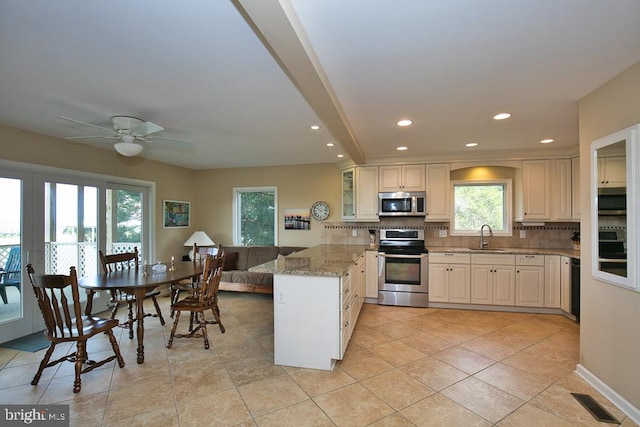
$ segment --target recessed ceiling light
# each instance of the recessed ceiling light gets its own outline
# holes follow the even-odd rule
[[[470,142],[465,144],[466,147],[473,147],[478,146],[478,143],[476,142]]]
[[[543,144],[548,144],[554,142],[554,139],[544,139],[539,142]]]
[[[493,116],[493,119],[498,120],[502,120],[507,119],[511,117],[511,114],[509,113],[500,113]]]
[[[399,151],[404,151],[408,149],[408,147],[404,146],[400,146],[395,149]]]
[[[319,130],[320,128],[321,127],[317,125],[314,125],[310,126],[310,129],[315,130]]]
[[[326,146],[331,147],[335,146],[334,145],[334,143],[330,143],[332,142],[328,143],[327,142]]]
[[[338,158],[342,158],[345,156],[342,154],[338,154],[337,156]]]
[[[404,127],[409,126],[413,124],[413,121],[408,119],[401,119],[403,120],[399,120],[396,124],[401,127]]]

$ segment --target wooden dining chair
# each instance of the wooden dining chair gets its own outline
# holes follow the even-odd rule
[[[179,296],[181,292],[186,292],[190,294],[194,294],[200,286],[201,277],[196,277],[186,281],[181,281],[171,285],[171,299],[172,303],[179,301]],[[194,257],[193,262],[203,262],[206,255],[209,255],[220,258],[224,256],[225,252],[222,246],[214,247],[210,247],[198,246],[194,243],[193,248]],[[172,309],[170,316],[173,317],[175,313]]]
[[[224,256],[218,257],[214,257],[210,255],[206,255],[204,263],[202,280],[195,293],[186,295],[184,298],[171,304],[171,308],[175,313],[174,321],[167,347],[171,349],[174,338],[182,338],[203,337],[205,350],[210,348],[207,332],[206,324],[217,324],[223,334],[225,329],[221,322],[218,304],[218,291],[224,260]],[[183,311],[190,314],[189,334],[176,334],[177,327],[179,322],[180,316]],[[214,320],[206,320],[205,312],[209,310],[213,312]]]
[[[61,362],[68,361],[75,363],[75,376],[73,392],[78,393],[81,389],[81,375],[116,359],[120,368],[126,366],[112,329],[118,325],[118,320],[83,315],[83,310],[79,296],[77,276],[75,267],[70,267],[70,275],[43,275],[35,274],[32,264],[27,264],[26,269],[41,312],[44,320],[45,328],[45,337],[50,341],[50,345],[44,356],[32,381],[31,385],[37,385],[44,369],[56,365]],[[112,347],[114,355],[100,361],[89,360],[86,348],[86,344],[88,339],[99,333],[103,333],[107,335]],[[49,362],[57,344],[66,342],[76,342],[76,351],[52,362]]]
[[[104,274],[116,271],[132,268],[138,268],[138,251],[136,246],[132,252],[106,255],[100,250],[99,254]],[[114,319],[121,304],[126,304],[128,308],[128,316],[127,321],[122,323],[122,326],[129,328],[129,338],[133,340],[134,334],[133,327],[136,317],[133,310],[136,299],[134,295],[124,290],[115,289],[110,291],[111,295],[110,302],[114,305],[111,314],[111,318]],[[157,290],[153,290],[145,294],[145,299],[150,298],[154,305],[156,314],[149,313],[145,313],[143,317],[155,317],[159,318],[161,325],[166,325],[156,298],[161,292]]]

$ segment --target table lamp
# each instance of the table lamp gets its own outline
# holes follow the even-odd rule
[[[194,256],[193,248],[194,244],[198,246],[214,246],[215,242],[203,231],[196,231],[184,242],[184,246],[189,246],[192,248],[189,252],[189,256],[190,260],[194,260]]]

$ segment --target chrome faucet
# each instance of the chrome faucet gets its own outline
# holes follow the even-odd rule
[[[488,245],[488,241],[485,241],[484,236],[484,228],[487,227],[491,236],[493,236],[493,233],[491,228],[488,224],[484,224],[481,226],[480,233],[480,249],[485,249]]]

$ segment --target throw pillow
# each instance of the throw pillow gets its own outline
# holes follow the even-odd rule
[[[239,257],[239,253],[237,252],[227,252],[224,257],[223,270],[224,271],[236,270],[237,268],[238,261]]]

